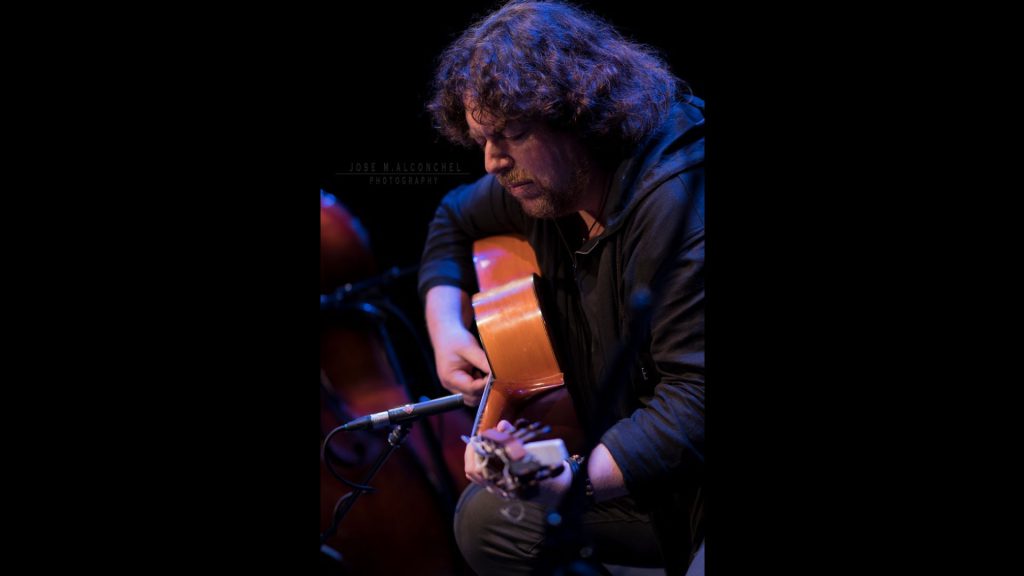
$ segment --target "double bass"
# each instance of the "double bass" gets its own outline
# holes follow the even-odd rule
[[[360,497],[337,527],[337,532],[324,543],[341,557],[320,555],[324,573],[372,575],[417,573],[428,574],[470,574],[454,543],[451,525],[454,501],[467,483],[463,473],[463,444],[458,439],[459,431],[469,428],[471,418],[460,410],[426,418],[416,423],[401,448],[390,457],[371,483],[376,492]],[[337,312],[321,313],[320,392],[321,444],[329,431],[355,417],[418,401],[404,385],[402,364],[409,362],[398,359],[387,329],[372,311],[383,309],[368,301]],[[377,272],[367,234],[348,210],[332,196],[321,191],[321,294],[328,294],[342,286],[371,277]],[[325,452],[336,471],[358,483],[381,452],[387,449],[387,431],[358,431],[335,434]],[[336,502],[351,490],[332,476],[321,461],[320,504],[321,534],[332,524]]]

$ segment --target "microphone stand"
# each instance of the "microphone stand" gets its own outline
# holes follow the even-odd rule
[[[335,510],[331,525],[321,536],[321,551],[331,557],[340,558],[340,554],[325,544],[337,531],[341,521],[352,507],[355,501],[363,494],[374,490],[369,484],[393,452],[398,448],[408,435],[411,429],[412,421],[398,423],[392,430],[388,437],[388,446],[387,450],[382,450],[361,484],[345,483],[352,486],[353,490],[341,498]],[[341,429],[339,428],[328,435],[324,442],[325,450],[334,433]]]

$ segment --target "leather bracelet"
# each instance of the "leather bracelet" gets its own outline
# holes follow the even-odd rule
[[[582,474],[582,484],[584,487],[584,494],[589,504],[596,504],[594,488],[588,474],[587,469],[584,465],[585,457],[578,455],[573,455],[566,459],[569,465],[574,480],[578,474]]]

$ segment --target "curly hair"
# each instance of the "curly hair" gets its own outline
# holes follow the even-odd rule
[[[540,120],[555,128],[575,130],[586,140],[613,144],[618,148],[628,148],[643,141],[662,123],[675,99],[678,87],[685,87],[652,48],[625,39],[605,21],[574,6],[560,2],[512,0],[468,29],[442,53],[433,84],[434,92],[428,107],[440,132],[454,143],[472,147],[465,115],[467,98],[473,105],[473,119],[494,119],[503,124],[514,119]]]

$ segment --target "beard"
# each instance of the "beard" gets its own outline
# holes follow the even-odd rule
[[[516,198],[525,213],[534,218],[554,218],[564,216],[578,211],[581,200],[590,182],[590,172],[578,163],[572,169],[572,174],[567,181],[559,185],[545,185],[534,179],[528,174],[514,170],[505,175],[499,177],[499,181],[506,190],[510,188],[507,184],[524,181],[532,180],[533,184],[538,190],[538,194],[532,198]]]

